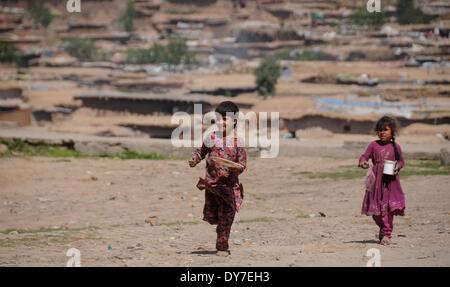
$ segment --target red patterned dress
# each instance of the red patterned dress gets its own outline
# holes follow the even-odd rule
[[[205,195],[205,203],[203,211],[203,219],[209,223],[217,226],[216,230],[217,234],[216,249],[222,251],[228,251],[229,246],[228,241],[230,234],[232,224],[234,220],[235,214],[240,208],[243,200],[243,186],[239,182],[238,175],[245,170],[247,161],[247,153],[244,147],[241,147],[241,140],[234,135],[226,137],[219,137],[212,133],[204,142],[201,148],[194,149],[192,156],[192,160],[198,163],[206,157],[206,174],[204,179],[200,178],[197,188],[206,190]],[[239,171],[229,170],[228,168],[218,164],[209,157],[214,156],[237,162],[245,168]]]

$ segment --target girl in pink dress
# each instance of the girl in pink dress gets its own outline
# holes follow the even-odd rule
[[[401,148],[395,141],[398,130],[397,124],[394,118],[385,116],[376,122],[375,131],[380,139],[370,143],[363,155],[359,158],[359,162],[358,166],[365,169],[369,168],[368,160],[372,160],[373,166],[368,172],[366,180],[366,190],[362,205],[361,213],[372,217],[379,228],[379,243],[383,245],[389,245],[391,242],[391,236],[393,229],[393,219],[395,215],[403,216],[405,211],[405,197],[400,182],[399,172],[405,165]],[[383,174],[384,160],[396,161],[394,175]]]

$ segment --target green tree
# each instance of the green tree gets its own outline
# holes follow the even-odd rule
[[[64,50],[68,52],[72,56],[82,61],[93,61],[100,60],[102,56],[100,52],[95,45],[95,41],[88,39],[72,38],[66,40],[63,44]]]
[[[9,63],[18,62],[20,58],[20,53],[18,49],[11,43],[0,40],[0,62],[4,62]]]
[[[397,20],[400,24],[420,24],[429,23],[434,17],[431,15],[427,15],[422,12],[422,10],[414,5],[414,0],[397,0],[396,8],[396,12]]]
[[[259,95],[266,97],[269,95],[274,95],[276,91],[276,85],[279,78],[281,74],[281,68],[277,60],[272,57],[268,57],[263,60],[255,71],[256,85],[257,91]]]
[[[127,62],[134,64],[160,64],[164,63],[170,65],[168,66],[173,66],[181,64],[190,65],[195,65],[196,63],[195,56],[188,49],[188,47],[183,39],[179,38],[171,38],[166,46],[158,44],[154,44],[151,48],[132,48],[127,50]]]
[[[39,25],[39,24],[46,28],[51,23],[55,16],[52,12],[41,3],[37,1],[31,2],[32,1],[28,2],[27,11],[30,15],[33,21],[34,26],[35,25]]]
[[[134,2],[131,0],[129,0],[127,3],[126,7],[122,13],[119,18],[119,21],[122,23],[124,30],[129,32],[133,30],[134,28],[134,23],[135,11]]]
[[[356,12],[349,16],[349,19],[352,24],[360,26],[377,27],[379,27],[383,25],[387,22],[387,17],[386,12],[383,11],[379,12],[368,12],[366,8],[365,7],[357,10],[356,11]]]

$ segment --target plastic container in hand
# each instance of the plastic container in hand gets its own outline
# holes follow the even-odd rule
[[[389,160],[385,160],[384,163],[383,174],[390,175],[394,175],[395,168],[396,162],[394,161]]]

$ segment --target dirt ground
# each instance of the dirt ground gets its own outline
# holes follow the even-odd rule
[[[81,251],[81,266],[365,266],[369,258],[365,256],[367,249],[377,248],[381,251],[381,266],[450,266],[450,175],[410,176],[401,180],[407,199],[407,216],[395,218],[393,245],[386,247],[376,244],[377,229],[371,218],[360,215],[363,178],[342,180],[328,179],[313,179],[305,176],[304,171],[335,170],[355,163],[355,159],[342,159],[330,157],[309,157],[266,159],[250,158],[248,169],[241,177],[245,190],[244,204],[233,225],[230,242],[231,256],[225,258],[214,256],[215,227],[201,221],[203,201],[203,193],[195,188],[196,180],[205,173],[203,164],[191,169],[183,160],[129,160],[94,158],[0,157],[0,266],[65,266],[68,259],[65,252],[73,246]],[[198,251],[199,247],[206,248],[210,252]]]

